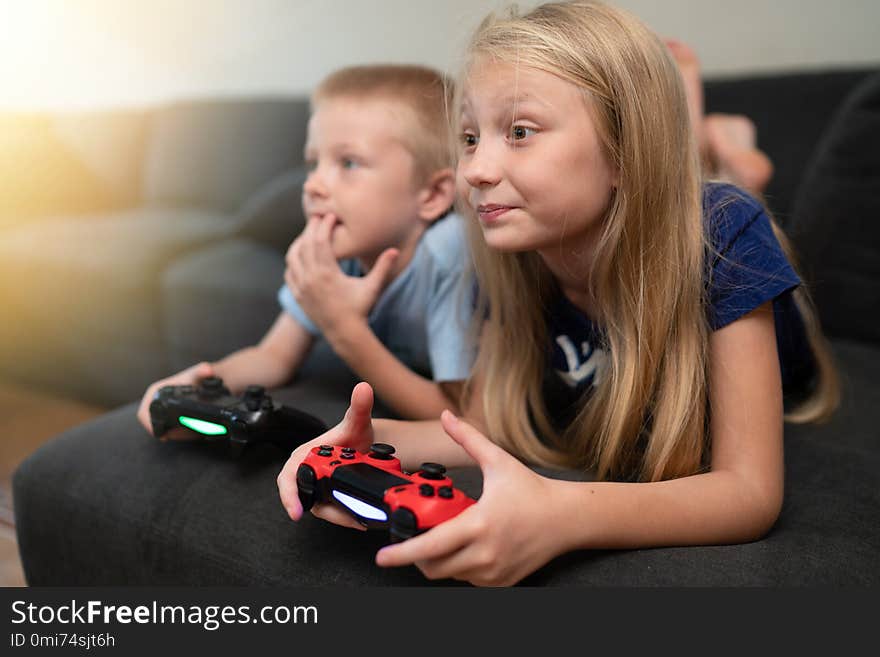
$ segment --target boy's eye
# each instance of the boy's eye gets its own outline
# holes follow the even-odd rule
[[[463,133],[461,136],[461,142],[464,147],[468,148],[476,146],[477,142],[477,136],[471,133]]]
[[[342,157],[340,161],[341,165],[343,169],[353,169],[357,167],[358,163],[354,159],[346,157]]]

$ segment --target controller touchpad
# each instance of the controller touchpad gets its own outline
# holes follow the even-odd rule
[[[342,466],[335,469],[331,477],[333,485],[335,499],[357,515],[376,520],[385,520],[385,514],[382,509],[384,505],[383,500],[385,491],[395,486],[410,485],[412,482],[365,463],[356,463],[350,465]]]

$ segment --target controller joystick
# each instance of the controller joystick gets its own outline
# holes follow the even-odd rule
[[[150,406],[150,414],[153,433],[159,439],[176,427],[184,426],[207,441],[226,441],[231,454],[238,457],[248,445],[260,442],[271,442],[288,452],[323,433],[328,429],[321,420],[309,414],[273,401],[262,386],[250,385],[240,397],[232,395],[220,377],[206,377],[197,385],[165,386],[157,392]]]
[[[446,470],[445,466],[435,463],[427,462],[422,464],[419,473],[424,479],[437,480],[444,479]]]
[[[372,458],[379,460],[390,460],[395,452],[396,451],[394,447],[390,445],[382,443],[375,443],[371,445],[369,456]]]
[[[314,504],[331,502],[340,506],[368,528],[388,528],[391,542],[398,542],[419,534],[453,517],[473,504],[474,500],[453,487],[453,481],[445,476],[446,468],[441,464],[425,463],[419,472],[411,475],[403,471],[392,446],[376,442],[365,455],[348,447],[343,448],[326,445],[314,447],[299,466],[296,476],[299,498],[304,511],[308,511]]]

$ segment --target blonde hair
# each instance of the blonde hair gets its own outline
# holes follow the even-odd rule
[[[428,67],[413,65],[380,64],[347,67],[333,72],[322,81],[312,93],[311,102],[313,111],[324,101],[342,98],[360,100],[381,100],[397,106],[404,112],[400,138],[415,159],[417,180],[422,181],[435,172],[451,166],[451,148],[448,138],[448,96],[451,86],[443,74]]]
[[[533,463],[593,469],[600,478],[634,477],[658,481],[704,470],[708,436],[708,329],[705,282],[707,240],[703,224],[701,170],[679,71],[660,39],[629,13],[599,3],[578,1],[543,4],[526,15],[489,16],[477,30],[468,49],[462,78],[479,57],[546,71],[581,88],[607,157],[619,175],[590,268],[589,283],[597,321],[602,327],[608,356],[600,381],[567,427],[557,430],[548,415],[541,391],[548,338],[543,309],[556,290],[552,275],[537,253],[500,253],[487,248],[476,221],[467,222],[481,300],[477,317],[485,317],[476,370],[483,372],[483,407],[489,435],[506,449]],[[798,419],[816,419],[831,408],[827,390],[802,408]],[[509,290],[517,290],[517,303],[510,303]],[[517,344],[516,358],[510,358],[511,344]]]

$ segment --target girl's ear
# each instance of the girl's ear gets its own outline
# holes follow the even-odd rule
[[[419,217],[429,224],[445,214],[453,205],[455,193],[455,176],[452,167],[434,171],[418,192]]]

